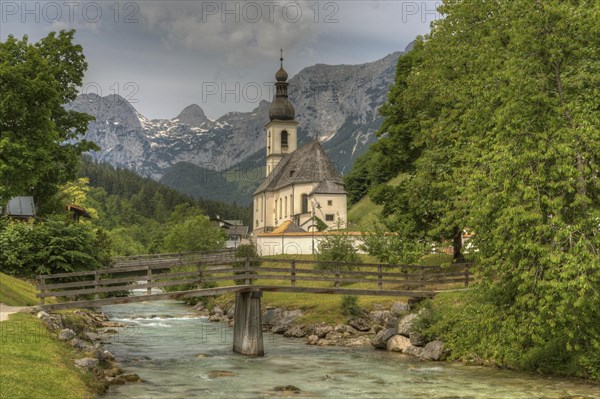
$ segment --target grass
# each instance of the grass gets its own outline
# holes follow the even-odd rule
[[[39,304],[39,300],[36,296],[36,289],[34,285],[26,281],[1,273],[0,274],[0,302],[10,306],[27,306]]]
[[[28,314],[19,313],[11,315],[9,320],[0,323],[0,330],[2,345],[0,345],[0,399],[33,399],[37,398],[76,399],[93,398],[95,394],[88,384],[92,384],[93,376],[89,372],[84,374],[74,366],[71,349],[64,343],[57,340],[54,334],[50,333],[36,317]]]
[[[377,222],[381,220],[381,211],[383,207],[374,203],[370,198],[369,195],[365,195],[364,197],[351,207],[348,211],[348,220],[350,225],[355,229],[371,229]],[[385,183],[392,186],[398,185],[403,177],[404,176],[400,175]]]

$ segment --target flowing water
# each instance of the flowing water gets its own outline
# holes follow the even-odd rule
[[[545,377],[490,368],[449,363],[423,362],[395,353],[365,349],[307,346],[302,339],[289,339],[279,336],[264,335],[266,357],[254,358],[231,353],[233,330],[221,323],[209,323],[205,317],[198,317],[190,307],[175,301],[158,301],[154,302],[109,306],[102,308],[111,320],[126,323],[127,327],[117,329],[118,333],[110,336],[106,335],[106,348],[114,354],[126,372],[138,374],[145,382],[111,387],[105,398],[139,399],[190,398],[274,398],[282,396],[328,398],[408,398],[412,399],[451,398],[600,398],[600,387],[573,380]],[[274,391],[275,386],[293,385],[301,389],[300,393]]]

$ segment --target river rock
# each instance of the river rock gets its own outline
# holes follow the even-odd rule
[[[218,306],[216,306],[210,311],[210,315],[217,315],[222,316],[224,312],[222,308]]]
[[[370,336],[364,335],[356,337],[352,337],[343,341],[341,345],[345,347],[366,347],[370,346],[371,339]]]
[[[376,348],[381,349],[387,349],[387,341],[393,336],[397,334],[397,333],[396,329],[391,328],[381,329],[377,334],[371,341],[371,345]]]
[[[371,328],[371,323],[369,319],[365,317],[357,317],[350,320],[349,320],[348,324],[355,329],[359,331],[365,332],[370,330]]]
[[[288,330],[296,319],[302,316],[302,312],[299,310],[294,310],[288,311],[283,312],[280,316],[272,320],[273,326],[271,330],[272,333],[283,333]]]
[[[81,368],[88,369],[93,369],[97,367],[99,363],[99,360],[95,358],[84,358],[76,360],[75,361],[75,365]]]
[[[304,326],[294,326],[289,329],[285,331],[284,336],[286,337],[301,338],[306,336],[306,332]]]
[[[395,317],[399,317],[404,315],[409,309],[408,305],[400,302],[396,302],[391,308],[390,311],[391,315]]]
[[[409,333],[410,342],[412,345],[421,347],[425,345],[427,343],[424,336],[419,332],[417,331],[413,331]]]
[[[406,337],[409,337],[411,332],[414,330],[414,326],[417,318],[417,314],[409,314],[401,318],[397,325],[397,333]]]
[[[86,332],[84,335],[91,341],[99,341],[100,339],[100,335],[92,332]]]
[[[444,354],[444,345],[442,341],[437,340],[428,343],[419,357],[425,360],[432,360],[436,361],[441,359]]]
[[[318,337],[319,338],[324,338],[328,334],[333,331],[334,331],[334,328],[333,327],[329,325],[324,325],[326,326],[318,326],[316,327],[314,332]]]
[[[388,319],[391,315],[390,311],[385,310],[382,310],[378,311],[373,311],[369,313],[369,318],[372,324],[376,324],[384,326],[386,325]]]
[[[263,324],[272,325],[273,325],[273,320],[274,320],[279,317],[283,312],[283,310],[279,308],[267,308],[263,319]]]
[[[222,314],[213,314],[209,316],[208,321],[213,322],[220,322],[222,320],[223,316]]]
[[[298,392],[302,391],[298,388],[292,385],[286,385],[284,386],[278,386],[274,388],[274,391],[281,392]]]
[[[312,345],[317,345],[319,341],[319,337],[318,336],[313,334],[307,337],[307,344]]]
[[[390,338],[387,342],[387,349],[388,351],[397,352],[403,352],[405,348],[406,348],[411,345],[411,343],[410,339],[401,335],[394,335],[394,336]]]
[[[94,349],[94,348],[89,342],[82,340],[78,338],[73,338],[70,342],[71,346],[75,349],[81,351],[90,351]]]
[[[52,331],[58,331],[63,329],[64,327],[61,317],[58,315],[51,315],[45,312],[45,311],[42,311],[38,312],[37,317]]]
[[[76,335],[74,331],[70,329],[62,329],[59,334],[58,339],[62,341],[68,341],[76,337]]]
[[[218,378],[235,376],[236,375],[234,372],[226,371],[212,371],[208,373],[208,377],[211,378]]]
[[[120,385],[128,383],[142,382],[142,380],[139,376],[139,375],[133,373],[131,374],[125,374],[119,375],[112,379],[108,378],[106,379],[112,384],[116,384]]]
[[[411,344],[412,345],[410,345],[404,349],[402,353],[408,355],[419,357],[423,354],[424,348],[415,346]]]
[[[235,305],[228,310],[227,314],[227,318],[229,319],[233,319],[235,314]]]
[[[340,333],[345,334],[353,335],[357,333],[357,330],[352,327],[353,326],[340,324],[335,327],[335,331]]]

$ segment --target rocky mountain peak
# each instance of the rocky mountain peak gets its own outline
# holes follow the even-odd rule
[[[180,123],[184,123],[189,125],[193,127],[200,127],[209,121],[205,114],[203,110],[198,104],[193,104],[188,106],[181,111],[179,115],[172,119],[173,121],[177,121]]]

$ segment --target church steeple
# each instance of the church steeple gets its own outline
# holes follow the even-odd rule
[[[288,75],[283,66],[283,50],[281,50],[280,64],[280,68],[275,75],[276,81],[275,86],[276,90],[274,99],[269,110],[269,115],[270,121],[267,125],[267,154],[266,175],[268,176],[275,168],[281,159],[287,154],[294,152],[297,147],[297,127],[298,123],[295,120],[295,111],[293,106],[288,99],[288,88],[289,84],[287,83]]]
[[[281,50],[280,64],[281,63],[280,69],[276,72],[275,77],[277,81],[275,84],[276,90],[275,98],[269,110],[269,116],[271,121],[276,120],[295,120],[295,109],[288,99],[288,88],[289,84],[287,83],[288,75],[283,66],[283,50]]]

